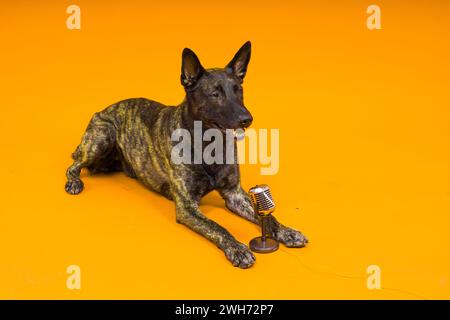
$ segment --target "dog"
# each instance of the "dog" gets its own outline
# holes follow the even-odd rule
[[[157,102],[143,98],[136,98],[120,101],[95,114],[90,121],[80,143],[72,155],[74,162],[66,171],[67,179],[65,190],[70,194],[79,194],[84,186],[80,176],[81,169],[86,168],[92,173],[103,172],[122,171],[128,176],[137,179],[149,189],[157,192],[175,203],[176,211],[176,222],[181,223],[211,241],[224,252],[227,259],[235,266],[241,268],[250,268],[255,262],[255,257],[246,245],[238,241],[224,228],[201,213],[199,209],[200,198],[216,189],[225,201],[226,207],[234,213],[256,224],[260,224],[248,195],[241,186],[239,168],[237,161],[230,164],[207,164],[203,162],[199,164],[174,164],[171,160],[171,153],[174,143],[171,138],[172,132],[180,128],[193,131],[195,121],[201,121],[205,129],[215,128],[224,132],[225,129],[244,129],[251,125],[253,118],[248,109],[244,106],[242,85],[251,56],[251,44],[248,40],[238,51],[225,68],[205,69],[194,52],[186,47],[182,54],[181,81],[186,93],[184,101],[178,106],[166,106]],[[285,226],[272,217],[270,231],[274,238],[289,247],[304,247],[309,240],[300,232]],[[236,140],[234,146],[236,152]]]

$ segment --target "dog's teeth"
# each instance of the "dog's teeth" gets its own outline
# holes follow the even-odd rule
[[[239,141],[245,138],[245,130],[241,128],[237,129],[235,129],[234,132],[234,137],[235,137],[237,141]]]

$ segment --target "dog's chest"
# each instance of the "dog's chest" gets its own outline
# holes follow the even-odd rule
[[[205,165],[200,164],[189,166],[187,171],[184,172],[182,178],[192,197],[199,198],[214,190],[223,188],[236,183],[238,179],[236,175],[236,167],[233,165]]]
[[[212,189],[218,189],[223,188],[230,185],[233,185],[238,182],[239,178],[239,173],[237,164],[212,164],[210,165],[204,165],[204,169],[206,173],[210,178],[211,183],[210,184]]]

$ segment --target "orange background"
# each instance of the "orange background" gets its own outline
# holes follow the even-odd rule
[[[375,1],[381,7],[382,31],[366,29],[366,9],[373,1],[130,1],[13,1],[1,3],[1,116],[0,257],[0,298],[308,298],[384,298],[389,299],[450,298],[450,205],[449,58],[450,4],[445,1]],[[302,230],[312,241],[305,249],[282,249],[271,255],[257,255],[257,263],[249,270],[234,269],[216,247],[175,221],[173,204],[121,174],[94,176],[84,175],[85,191],[77,197],[64,193],[65,171],[71,162],[70,157],[93,113],[121,99],[141,96],[176,105],[184,98],[179,78],[181,49],[192,47],[206,67],[224,66],[247,39],[253,42],[253,54],[245,84],[246,103],[255,118],[253,128],[280,128],[280,170],[276,176],[259,176],[259,165],[242,165],[242,181],[246,189],[258,183],[270,184],[278,207],[275,214],[282,222]],[[257,227],[229,213],[216,193],[205,197],[201,209],[208,216],[226,227],[239,240],[246,243],[260,232]],[[73,264],[81,266],[82,290],[66,289],[66,266]],[[66,7],[74,3],[81,7],[81,31],[66,29]],[[373,264],[380,266],[382,290],[366,289],[366,267]]]

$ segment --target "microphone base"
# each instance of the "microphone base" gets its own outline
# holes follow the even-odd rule
[[[275,251],[279,249],[279,245],[278,241],[274,239],[266,236],[264,240],[263,237],[258,237],[251,240],[249,246],[250,244],[250,248],[253,252],[260,253],[270,253]]]

